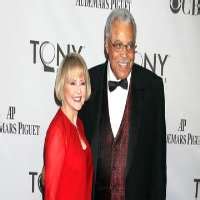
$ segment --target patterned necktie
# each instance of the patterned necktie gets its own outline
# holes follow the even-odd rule
[[[119,81],[108,81],[108,84],[110,92],[111,92],[117,88],[119,86],[124,89],[127,89],[128,87],[128,83],[127,79],[123,79]]]

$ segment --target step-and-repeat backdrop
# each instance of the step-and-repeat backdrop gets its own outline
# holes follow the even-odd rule
[[[17,1],[1,1],[0,12],[0,22],[1,26],[0,35],[0,146],[0,199],[7,200],[41,200],[41,194],[38,188],[38,179],[43,163],[43,147],[46,130],[50,121],[58,108],[55,103],[53,90],[56,72],[64,55],[70,52],[79,52],[85,59],[89,68],[105,61],[103,45],[103,35],[106,18],[113,8],[128,8],[135,18],[138,30],[137,35],[137,47],[136,62],[147,68],[162,77],[165,88],[167,136],[167,171],[168,175],[167,194],[167,200],[200,200],[200,94],[200,0],[156,0],[152,1],[138,0],[62,0],[55,1],[51,0],[19,0]]]

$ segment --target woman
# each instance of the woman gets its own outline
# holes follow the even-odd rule
[[[61,103],[61,106],[54,117],[48,128],[45,141],[44,158],[45,173],[44,178],[44,200],[91,200],[92,180],[93,168],[91,150],[84,133],[84,128],[82,123],[78,116],[78,112],[89,97],[91,92],[91,88],[89,76],[85,62],[81,56],[73,53],[66,56],[57,74],[55,86],[55,94],[57,98]]]

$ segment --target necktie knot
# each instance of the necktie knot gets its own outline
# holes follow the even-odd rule
[[[127,79],[123,79],[119,81],[108,81],[108,84],[110,92],[111,92],[117,88],[119,86],[124,89],[127,89],[128,87],[128,83]]]

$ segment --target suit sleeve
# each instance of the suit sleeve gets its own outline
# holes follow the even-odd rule
[[[44,178],[45,184],[45,200],[56,200],[56,194],[59,187],[59,182],[62,175],[62,170],[64,162],[65,152],[65,139],[63,135],[63,132],[62,128],[54,124],[48,129],[45,141],[45,152],[44,156],[45,168],[45,180]]]
[[[153,182],[155,183],[151,184],[154,186],[151,191],[151,200],[165,200],[166,198],[166,175],[166,134],[165,113],[165,106],[164,89],[162,79],[156,92],[156,103],[157,107],[156,122],[156,136],[155,141],[156,141],[154,149],[155,155],[155,165],[153,168],[153,174],[152,172],[153,178]]]

